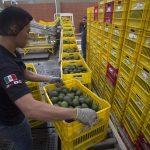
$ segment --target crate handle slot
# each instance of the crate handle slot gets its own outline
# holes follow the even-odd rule
[[[147,72],[148,73],[150,72],[146,69],[144,67],[143,70]]]
[[[135,32],[135,30],[133,29],[130,30],[133,32]]]
[[[72,64],[76,64],[76,62],[69,62]]]
[[[82,77],[82,75],[75,75],[72,77]]]
[[[89,126],[87,125],[79,130],[77,134],[82,134],[80,133],[84,132],[90,128],[92,128],[92,127],[97,125],[100,121],[103,121],[101,120],[103,119],[99,118],[91,125],[93,126]]]
[[[139,95],[136,94],[136,96],[140,99],[141,99]],[[136,99],[137,101],[137,98]]]
[[[118,5],[119,5],[123,2],[120,1],[118,1]]]

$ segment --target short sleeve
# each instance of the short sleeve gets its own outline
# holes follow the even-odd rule
[[[30,91],[26,84],[25,83],[25,82],[22,72],[20,71],[18,66],[13,64],[14,65],[10,64],[12,65],[6,64],[8,65],[2,66],[0,68],[0,83],[2,87],[6,93],[13,102],[25,95],[29,93],[30,93]]]

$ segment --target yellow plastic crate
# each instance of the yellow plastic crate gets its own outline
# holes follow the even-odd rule
[[[98,4],[105,4],[106,2],[106,0],[98,0]]]
[[[125,128],[128,133],[128,134],[130,137],[133,143],[135,143],[140,133],[141,128],[142,124],[138,124],[136,118],[135,118],[133,113],[127,106],[127,109],[124,115],[123,120],[123,124]]]
[[[121,56],[121,60],[119,68],[120,68],[120,73],[121,71],[123,75],[124,73],[124,77],[125,75],[128,79],[132,79],[134,71],[135,71],[135,67],[136,63],[137,60],[133,58],[129,55],[124,52],[122,52]]]
[[[98,9],[98,20],[101,24],[104,23],[104,17],[105,9],[105,5],[103,4],[99,4]]]
[[[112,25],[108,23],[104,23],[104,29],[103,27],[104,35],[102,35],[106,38],[110,39],[111,37]]]
[[[128,101],[128,103],[127,107],[131,109],[133,111],[134,115],[134,116],[137,120],[138,124],[141,124],[142,121],[143,123],[148,112],[149,108],[146,104],[144,104],[141,96],[140,93],[136,93],[133,89],[130,93]]]
[[[142,39],[143,30],[139,30],[130,28],[126,28],[125,35],[125,37],[123,45],[123,51],[125,51],[131,56],[135,58],[136,58],[140,48],[141,39]]]
[[[63,31],[63,38],[66,37],[74,37],[75,36],[73,31]]]
[[[121,124],[121,121],[123,116],[121,115],[123,115],[123,111],[120,111],[119,105],[117,105],[116,101],[113,101],[112,108],[111,107],[111,112],[113,115],[118,124]]]
[[[60,138],[62,143],[62,147],[66,150],[71,150],[69,149],[75,150],[82,149],[86,149],[90,147],[99,142],[105,138],[107,134],[108,122],[109,118],[110,106],[107,102],[100,98],[95,94],[84,86],[77,80],[73,79],[74,80],[69,80],[64,82],[66,87],[71,88],[75,86],[79,89],[81,89],[84,95],[90,96],[92,100],[98,104],[102,106],[103,109],[97,112],[98,116],[98,117],[101,121],[99,122],[94,126],[90,128],[85,129],[85,126],[77,121],[76,121],[69,123],[68,123],[64,121],[55,121],[54,124],[56,130]],[[46,90],[55,88],[55,85],[53,84],[49,85],[44,86],[44,91],[46,100],[51,106],[52,104],[52,103],[47,94]]]
[[[112,108],[111,111],[115,120],[117,121],[117,123],[121,125],[121,122],[123,118],[124,111],[123,110],[122,111],[120,107],[115,100],[114,100],[112,104]]]
[[[104,94],[104,98],[111,104],[113,102],[114,92],[115,88],[111,83],[108,78],[106,78],[106,82]]]
[[[76,61],[83,60],[83,57],[77,52],[73,53],[62,53],[61,58],[62,61],[74,61],[73,59],[66,60],[64,59],[67,55],[68,57],[71,56],[69,57],[74,56],[78,56],[79,58],[79,60],[76,60]]]
[[[70,44],[78,44],[76,42],[76,38],[74,37],[63,37],[63,41],[63,45],[66,45],[66,43],[64,43],[64,41],[73,42]],[[67,43],[67,46],[69,44],[71,43]]]
[[[150,10],[149,8],[146,18],[146,21],[144,29],[145,30],[150,32],[150,12],[149,14]],[[150,5],[150,4],[149,3],[149,5]]]
[[[128,26],[141,29],[144,28],[146,18],[149,6],[149,1],[147,0],[130,0],[129,9],[127,22],[127,26]]]
[[[112,31],[111,35],[112,33],[111,37],[112,35],[111,40],[111,45],[119,49],[122,49],[123,42],[124,36],[125,31],[124,28],[116,25],[113,25],[112,30]]]
[[[62,17],[62,19],[61,17],[62,21],[71,21],[71,19],[67,17]]]
[[[67,62],[63,61],[61,64],[61,77],[64,81],[69,80],[74,78],[77,79],[83,83],[81,84],[90,84],[91,86],[91,71],[87,65],[82,59],[81,61],[77,61]],[[63,74],[63,67],[64,67],[69,65],[80,65],[84,66],[87,70],[87,72],[83,73],[68,74]]]
[[[98,36],[102,38],[103,35],[104,37],[104,23],[99,23],[98,26]]]
[[[63,28],[63,32],[67,32],[70,31],[74,32],[74,28],[72,27],[63,27],[62,30]]]
[[[40,90],[40,83],[36,82],[26,81],[26,83],[28,87],[32,93],[33,97],[37,100],[41,101],[42,100],[42,96]],[[25,64],[28,70],[30,68],[31,71],[35,73],[37,73],[35,67],[33,66],[35,65],[31,63],[29,64]]]
[[[69,23],[64,23],[63,22],[62,27],[73,27],[72,23],[70,22],[71,23],[67,22]]]
[[[101,72],[99,78],[99,83],[98,81],[99,85],[98,89],[102,95],[103,96],[106,84],[106,75],[105,74]]]
[[[139,59],[140,63],[150,69],[150,64],[149,66],[150,62],[150,40],[149,42],[150,38],[150,32],[145,31],[142,39],[142,42],[140,50]]]
[[[114,6],[113,20],[113,24],[118,25],[125,26],[126,25],[126,21],[127,17],[129,4],[129,0],[115,0],[114,3],[115,1]]]
[[[109,63],[116,68],[120,67],[119,66],[121,55],[121,49],[115,48],[114,46],[110,46],[110,52],[109,59]]]
[[[127,95],[126,97],[123,95],[122,94],[118,88],[117,87],[115,88],[114,101],[116,101],[117,105],[119,106],[122,111],[122,112],[126,110],[125,109],[127,102]]]
[[[130,79],[129,81],[128,78],[125,76],[120,72],[118,76],[117,85],[123,95],[125,96],[129,93],[131,85]]]
[[[101,53],[103,53],[102,57],[104,55],[105,58],[106,56],[107,60],[109,55],[110,49],[110,42],[106,41],[104,41],[102,48],[100,50]],[[106,38],[105,40],[110,40]],[[103,36],[103,38],[104,38],[104,37]]]
[[[79,54],[79,49],[77,45],[78,44],[63,44],[62,47],[62,53],[67,53],[67,52],[63,52],[64,49],[76,49],[76,52],[74,52]],[[70,53],[71,53],[73,52],[68,52]]]
[[[150,96],[150,79],[149,81],[150,77],[150,72],[149,68],[146,68],[148,67],[141,65],[143,64],[139,64],[137,67],[135,79],[135,84],[136,82],[141,89],[142,87],[142,89],[145,93],[146,95]]]
[[[150,110],[149,113],[147,115],[146,120],[143,126],[142,131],[142,132],[149,143],[150,143]]]
[[[108,61],[108,58],[104,56],[102,56],[100,64],[100,71],[104,73],[105,74],[106,74]]]

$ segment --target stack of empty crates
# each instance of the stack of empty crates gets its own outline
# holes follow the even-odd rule
[[[150,54],[150,13],[149,6],[150,8],[150,1],[144,0],[98,0],[98,21],[94,21],[89,20],[90,28],[88,35],[88,49],[87,49],[89,58],[88,58],[87,62],[93,72],[92,77],[94,84],[98,91],[101,97],[105,99],[112,105],[111,112],[111,118],[114,124],[117,128],[120,134],[123,131],[125,139],[131,139],[127,140],[127,144],[129,143],[132,145],[140,145],[144,140],[146,144],[150,142],[150,131],[149,127],[150,123],[150,119],[148,111],[150,109],[150,105],[149,101],[150,95]],[[95,25],[97,28],[95,31]],[[98,32],[97,34],[92,32]],[[95,9],[93,6],[93,10]]]
[[[126,60],[127,59],[123,58],[124,55],[122,55],[122,61],[121,58],[121,54],[123,54],[123,49],[124,45],[123,44],[125,33],[127,17],[129,4],[129,0],[121,0],[123,1],[118,0],[116,1],[115,2],[114,12],[113,21],[112,34],[110,50],[109,65],[110,67],[107,69],[111,68],[115,71],[112,71],[117,74],[119,69],[119,74],[118,75],[117,82],[116,82],[116,78],[114,78],[114,85],[116,83],[115,91],[113,99],[111,117],[115,125],[120,124],[122,119],[125,108],[127,95],[125,90],[129,91],[129,89],[127,88],[123,88],[122,85],[124,86],[125,84],[121,83],[123,82],[122,74],[125,72],[122,72],[119,68],[119,64],[121,67],[121,61],[126,62]],[[112,68],[113,67],[115,68]]]
[[[35,100],[42,101],[42,97],[40,89],[40,83],[39,82],[35,82],[27,81],[26,83],[32,93],[32,95]],[[34,127],[38,127],[38,126],[43,124],[44,122],[36,120],[29,119],[30,126],[33,128]],[[32,72],[37,73],[35,68],[34,64],[26,64],[27,69]]]
[[[130,56],[129,54],[127,55],[132,68],[129,68],[132,70],[127,70],[129,74],[128,74],[131,80],[132,78],[133,72],[135,68],[135,74],[134,74],[132,83],[128,99],[127,100],[127,104],[125,112],[123,119],[123,126],[124,128],[127,132],[133,144],[135,144],[140,133],[143,125],[146,119],[146,114],[147,116],[149,109],[150,111],[150,101],[149,103],[150,97],[150,48],[150,33],[148,27],[149,29],[149,15],[150,11],[148,10],[149,8],[149,1],[135,1],[131,0],[130,5],[130,9],[129,11],[127,24],[128,26],[127,32],[130,32],[126,35],[128,35],[128,39],[124,43],[128,46],[125,50],[129,53],[130,51]],[[149,138],[150,136],[150,129],[148,128],[145,130],[149,130]],[[129,36],[133,39],[129,41]],[[143,129],[144,131],[145,129],[145,125]],[[135,17],[137,19],[134,19],[134,15]],[[146,18],[148,18],[147,22]],[[130,85],[130,83],[127,84]]]

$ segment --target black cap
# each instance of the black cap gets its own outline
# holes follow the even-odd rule
[[[33,18],[28,12],[21,8],[13,6],[9,7],[3,10],[0,14],[0,35],[5,36],[16,36],[26,25],[30,23],[30,22]],[[13,26],[15,26],[15,32],[10,28]]]

